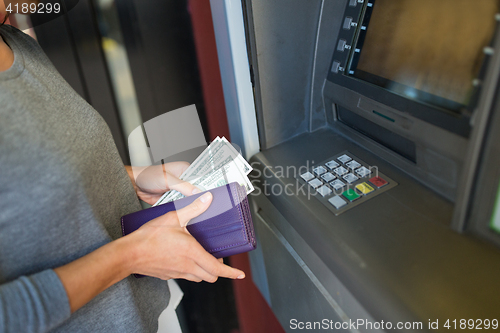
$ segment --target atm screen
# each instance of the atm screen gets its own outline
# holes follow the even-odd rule
[[[490,45],[496,27],[495,14],[499,13],[499,0],[482,0],[478,1],[464,0],[375,0],[367,9],[353,56],[351,61],[349,74],[357,78],[382,87],[405,97],[452,111],[460,112],[471,103],[485,56],[484,48]]]

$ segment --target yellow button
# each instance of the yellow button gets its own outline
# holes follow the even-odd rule
[[[369,185],[365,182],[362,183],[357,185],[356,184],[356,189],[364,195],[366,195],[374,191],[374,188]]]

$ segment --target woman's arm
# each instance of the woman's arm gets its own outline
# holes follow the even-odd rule
[[[81,258],[54,270],[59,277],[67,293],[72,313],[81,307],[107,288],[133,273],[148,275],[163,279],[180,278],[198,282],[203,280],[209,282],[215,282],[219,276],[235,279],[241,279],[245,277],[243,272],[225,265],[203,249],[201,245],[190,235],[185,227],[188,221],[204,212],[210,204],[212,198],[211,194],[207,193],[184,208],[174,212],[170,212],[147,223],[131,234],[110,243]]]
[[[204,280],[210,282],[216,281],[217,277],[244,278],[244,273],[221,263],[203,249],[184,227],[190,219],[202,213],[210,205],[211,197],[204,202],[198,199],[188,206],[175,212],[170,212],[147,223],[133,233],[105,245],[91,253],[66,265],[53,269],[48,269],[32,275],[20,277],[12,281],[0,285],[0,332],[11,333],[25,332],[29,333],[50,331],[69,318],[71,314],[107,288],[133,273],[148,275],[163,279],[182,278],[194,281]]]
[[[128,255],[129,250],[126,246],[124,239],[119,239],[101,247],[93,252],[66,265],[53,269],[59,277],[66,291],[70,307],[72,313],[84,305],[100,293],[112,285],[122,280],[133,272],[133,264]]]
[[[14,333],[23,332],[27,333],[46,332],[58,326],[70,317],[70,310],[66,293],[63,286],[56,273],[52,269],[48,269],[28,276],[22,276],[9,282],[0,285],[0,332],[5,333]]]
[[[219,276],[230,278],[244,278],[244,272],[225,265],[203,249],[201,245],[191,236],[185,227],[188,221],[204,212],[208,207],[212,199],[211,193],[207,193],[185,208],[167,214],[151,221],[129,235],[108,244],[81,258],[54,270],[60,278],[66,290],[72,313],[78,309],[107,288],[133,273],[148,275],[163,279],[180,278],[198,282],[204,280],[208,282],[215,282]],[[200,192],[196,187],[178,178],[190,164],[186,162],[173,162],[168,164],[146,167],[125,167],[140,199],[152,205],[168,190],[174,189],[186,195]]]

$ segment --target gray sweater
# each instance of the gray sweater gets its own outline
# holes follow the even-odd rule
[[[71,316],[67,296],[61,281],[52,269],[70,262],[121,236],[120,216],[139,210],[140,204],[119,156],[109,129],[100,115],[73,90],[58,73],[35,41],[15,28],[2,25],[0,33],[15,53],[14,65],[8,70],[0,73],[0,332],[156,332],[158,315],[168,304],[169,294],[167,283],[158,279],[129,277],[109,288]]]

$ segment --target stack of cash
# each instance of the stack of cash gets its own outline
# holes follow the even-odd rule
[[[225,137],[217,137],[196,159],[183,173],[179,178],[196,186],[202,191],[208,190],[234,182],[238,183],[246,188],[247,194],[251,193],[254,189],[247,175],[252,171],[252,167],[248,163],[230,143]],[[185,197],[179,191],[172,190],[165,193],[154,206],[176,200]]]

